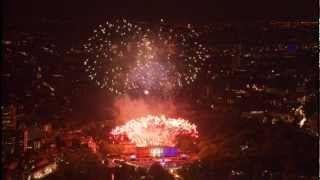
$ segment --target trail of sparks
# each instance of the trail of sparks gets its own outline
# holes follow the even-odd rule
[[[194,139],[198,138],[198,132],[195,125],[185,120],[180,118],[176,119],[172,118],[168,118],[163,115],[159,116],[148,115],[148,116],[130,120],[125,124],[123,126],[119,126],[115,128],[111,131],[111,138],[112,138],[120,142],[124,141],[128,141],[140,147],[151,146],[174,146],[176,143],[176,138],[181,135],[185,135],[189,137]]]

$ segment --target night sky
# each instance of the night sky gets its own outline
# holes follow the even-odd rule
[[[53,1],[37,0],[20,1],[16,0],[4,0],[3,12],[5,20],[20,20],[32,17],[67,19],[78,20],[90,18],[121,17],[143,19],[156,19],[163,18],[177,20],[191,20],[198,21],[227,20],[268,19],[312,19],[318,16],[318,1],[314,0],[267,0],[263,1],[257,0],[240,0],[236,1],[228,0],[203,0],[195,1],[187,0],[183,1],[171,0],[131,0],[119,1],[97,0],[86,1],[78,0],[57,0]]]

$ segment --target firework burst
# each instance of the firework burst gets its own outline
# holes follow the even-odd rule
[[[128,141],[140,147],[151,146],[172,146],[176,145],[176,137],[183,135],[187,136],[194,139],[198,138],[198,132],[195,125],[185,120],[180,118],[176,119],[172,118],[168,118],[164,116],[156,116],[148,115],[148,116],[130,120],[125,124],[123,126],[119,126],[115,128],[111,131],[111,138],[120,142],[124,141],[124,142]]]
[[[90,79],[96,83],[99,87],[104,88],[115,94],[123,94],[129,91],[138,91],[143,92],[146,90],[150,92],[157,90],[168,92],[168,91],[193,83],[198,77],[199,73],[203,66],[205,61],[209,56],[205,47],[201,44],[197,42],[198,35],[196,31],[189,26],[182,29],[176,29],[162,23],[156,26],[139,25],[131,23],[124,19],[113,22],[107,22],[93,31],[93,34],[83,46],[87,55],[83,63]]]

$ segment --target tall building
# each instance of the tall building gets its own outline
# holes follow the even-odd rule
[[[14,105],[10,105],[8,106],[2,107],[2,130],[16,130],[17,124],[16,111],[16,107]]]
[[[27,151],[29,138],[29,133],[27,129],[24,129],[23,132],[23,150],[24,152]]]
[[[1,107],[2,113],[2,140],[1,138],[2,145],[2,152],[1,150],[2,156],[2,161],[6,160],[5,159],[10,157],[10,155],[14,154],[16,149],[16,141],[17,139],[16,134],[17,136],[16,127],[16,108],[14,105],[11,105],[7,106],[3,106]]]

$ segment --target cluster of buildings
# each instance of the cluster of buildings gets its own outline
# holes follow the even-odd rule
[[[36,179],[41,176],[38,171],[44,171],[41,169],[45,169],[49,167],[55,167],[54,165],[58,157],[58,154],[53,134],[52,124],[46,123],[39,125],[35,124],[27,125],[25,122],[23,111],[19,106],[11,104],[12,105],[2,106],[2,152],[2,158],[1,160],[4,165],[5,175],[10,176],[21,176],[18,178],[32,176]],[[49,170],[46,170],[47,175],[48,174]],[[56,168],[54,168],[50,171],[52,171]]]

